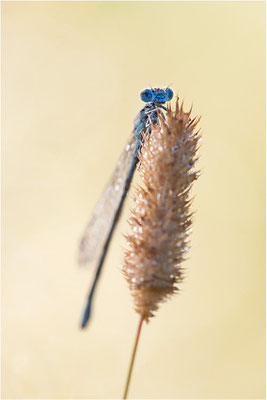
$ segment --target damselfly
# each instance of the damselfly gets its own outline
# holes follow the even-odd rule
[[[135,118],[133,132],[130,137],[126,146],[120,157],[113,174],[97,204],[80,243],[79,252],[79,263],[84,264],[91,260],[97,253],[99,257],[96,271],[89,294],[83,316],[81,326],[85,327],[90,317],[92,301],[95,290],[114,230],[120,216],[125,199],[131,183],[138,160],[138,153],[141,148],[143,134],[150,135],[151,129],[151,123],[154,125],[158,124],[158,116],[160,112],[163,116],[166,108],[162,105],[173,98],[173,91],[169,88],[163,89],[156,88],[143,90],[140,94],[141,100],[147,103],[140,111]]]

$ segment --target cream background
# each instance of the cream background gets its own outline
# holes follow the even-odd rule
[[[265,4],[246,2],[169,3],[121,2],[41,2],[7,3],[2,4],[3,72],[3,198],[2,347],[2,398],[118,398],[122,393],[138,319],[132,308],[132,302],[120,270],[124,241],[121,234],[127,230],[127,205],[109,252],[101,282],[98,287],[92,323],[87,331],[79,331],[78,324],[94,268],[79,269],[75,263],[78,240],[132,128],[132,120],[141,107],[139,92],[149,86],[172,86],[189,106],[194,102],[194,113],[202,114],[203,139],[199,166],[203,172],[195,187],[196,214],[190,256],[185,265],[189,270],[182,294],[162,306],[157,316],[143,330],[130,391],[131,398],[263,398],[265,394],[265,222],[265,126],[264,121],[265,99]]]

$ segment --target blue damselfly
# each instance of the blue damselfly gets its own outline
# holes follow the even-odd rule
[[[142,142],[142,134],[150,135],[151,129],[151,123],[155,126],[158,122],[158,113],[164,114],[166,108],[162,105],[173,98],[173,92],[170,88],[162,89],[155,88],[143,90],[140,94],[141,100],[147,104],[140,111],[135,118],[133,131],[119,159],[114,172],[96,206],[80,243],[79,252],[79,263],[84,264],[91,260],[97,254],[99,254],[98,264],[89,294],[84,312],[81,326],[85,327],[89,319],[91,311],[92,300],[95,290],[104,262],[111,239],[116,225],[119,219],[126,196],[129,189],[138,160],[138,153],[141,148]]]

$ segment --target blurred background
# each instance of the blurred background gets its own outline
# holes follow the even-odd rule
[[[139,97],[140,91],[148,87],[170,87],[185,100],[186,109],[193,103],[193,114],[201,114],[203,137],[199,166],[203,172],[194,189],[196,213],[189,258],[186,262],[187,278],[181,286],[181,294],[161,306],[157,315],[143,330],[130,389],[129,397],[138,399],[165,398],[218,398],[233,399],[264,398],[265,391],[265,3],[258,2],[2,2],[3,106],[3,248],[2,301],[2,398],[86,398],[90,399],[119,398],[123,391],[138,321],[126,283],[121,273],[122,249],[126,244],[122,234],[127,232],[128,201],[110,249],[96,297],[90,326],[84,332],[78,327],[95,266],[93,262],[87,269],[76,266],[78,243],[92,211],[132,130],[133,118],[143,105]]]

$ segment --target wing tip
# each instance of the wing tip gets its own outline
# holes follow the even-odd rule
[[[91,257],[87,256],[89,255],[87,254],[83,251],[82,252],[80,248],[79,250],[77,260],[79,266],[83,266],[87,264],[90,260],[91,262]]]

